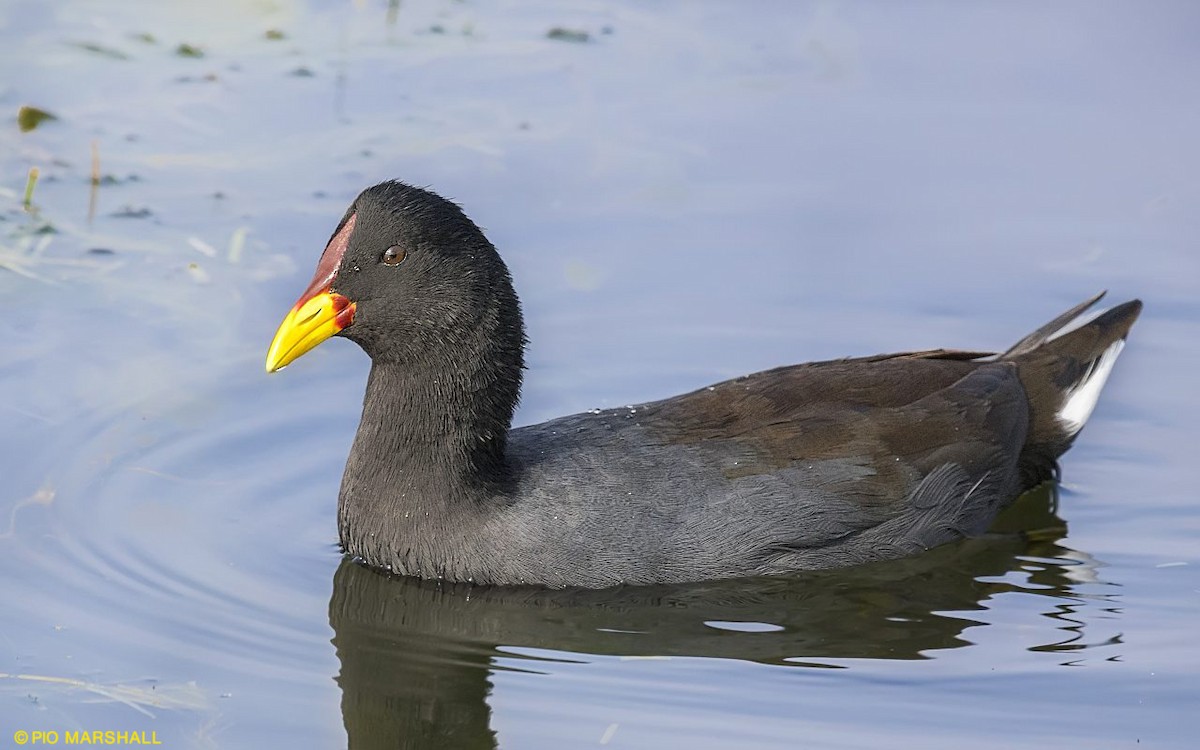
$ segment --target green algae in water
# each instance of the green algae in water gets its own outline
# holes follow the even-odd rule
[[[200,47],[186,43],[180,43],[175,50],[175,54],[180,57],[193,58],[204,58],[204,52]]]
[[[21,132],[29,132],[35,129],[44,122],[58,120],[57,116],[49,112],[36,107],[26,105],[20,107],[18,111],[17,118],[18,125]]]
[[[73,46],[103,57],[114,60],[129,60],[128,55],[114,48],[105,46],[91,42],[79,42],[73,44]]]

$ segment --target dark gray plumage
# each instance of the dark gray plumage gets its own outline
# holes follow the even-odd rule
[[[747,376],[662,401],[562,418],[509,431],[522,371],[523,324],[508,271],[486,238],[455,205],[427,191],[390,181],[358,196],[334,236],[355,219],[331,290],[355,303],[354,320],[339,333],[358,342],[373,360],[359,429],[347,464],[339,499],[339,525],[343,549],[370,565],[408,575],[483,583],[599,587],[777,574],[900,557],[982,531],[1019,493],[1050,477],[1058,457],[1073,442],[1141,305],[1128,301],[1069,333],[1061,334],[1096,298],[1059,317],[1001,356],[941,350],[788,366]],[[390,246],[404,247],[408,257],[395,268],[380,263],[381,253]]]

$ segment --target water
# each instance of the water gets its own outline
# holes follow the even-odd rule
[[[1036,10],[1013,4],[654,4],[294,3],[11,2],[0,25],[4,110],[32,104],[59,118],[3,137],[0,284],[8,309],[0,368],[0,586],[0,744],[18,730],[153,730],[166,747],[699,747],[1191,747],[1197,730],[1200,527],[1193,477],[1200,308],[1200,99],[1199,11],[1189,3],[1062,3]],[[332,340],[275,377],[261,373],[266,343],[303,286],[337,218],[360,188],[391,176],[430,186],[463,203],[511,264],[533,339],[519,423],[657,398],[781,363],[913,347],[1002,347],[1099,288],[1148,305],[1088,427],[1065,461],[1062,490],[1024,498],[998,534],[899,563],[788,579],[597,593],[471,590],[381,577],[341,562],[335,546],[335,492],[356,419],[368,362],[351,343]],[[41,168],[33,217],[19,209],[28,167]],[[93,142],[103,179],[88,219]],[[557,27],[589,35],[585,43],[546,37]]]

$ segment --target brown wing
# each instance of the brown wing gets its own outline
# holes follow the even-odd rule
[[[905,554],[986,529],[995,513],[1016,495],[1017,464],[1028,423],[1028,406],[1013,364],[977,362],[980,353],[936,351],[789,366],[736,379],[653,405],[644,424],[665,441],[700,452],[722,468],[731,488],[756,476],[795,477],[796,496],[808,504],[809,523],[793,525],[781,517],[780,536],[760,565],[762,572],[880,559]],[[764,507],[779,508],[778,499],[764,500]],[[813,501],[823,504],[820,513],[813,513]],[[811,486],[816,476],[823,477],[819,486]]]

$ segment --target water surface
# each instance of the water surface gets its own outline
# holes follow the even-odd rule
[[[444,2],[39,2],[12,0],[0,24],[6,112],[31,104],[56,116],[21,134],[13,121],[0,146],[0,287],[9,305],[0,368],[0,586],[0,744],[20,730],[154,730],[166,747],[947,747],[1192,747],[1197,730],[1200,588],[1194,459],[1200,304],[1199,12],[1191,3],[897,4],[498,3]],[[359,408],[368,361],[350,342],[330,341],[275,377],[261,373],[266,343],[305,283],[335,221],[360,188],[392,176],[431,187],[463,204],[512,266],[532,341],[519,423],[666,396],[735,375],[794,361],[922,347],[1000,348],[1100,288],[1148,305],[1087,429],[1064,462],[1064,485],[1026,497],[991,535],[898,563],[784,579],[589,593],[473,589],[383,578],[342,561],[336,549],[335,494]],[[40,168],[32,215],[20,209],[26,171]]]

